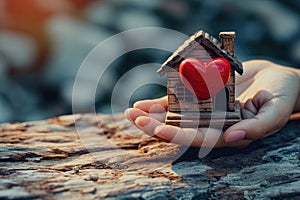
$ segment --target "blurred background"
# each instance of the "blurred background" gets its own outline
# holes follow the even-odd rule
[[[102,41],[115,34],[132,28],[153,26],[173,29],[189,35],[202,28],[217,38],[219,31],[232,30],[237,31],[236,46],[235,54],[242,60],[254,58],[266,58],[286,65],[300,67],[300,0],[292,0],[197,0],[112,0],[108,1],[92,0],[0,0],[0,122],[37,120],[64,114],[72,114],[72,89],[77,70],[84,59],[93,48]],[[97,112],[109,113],[110,95],[114,85],[115,81],[134,66],[152,62],[163,63],[170,53],[152,49],[145,49],[128,53],[118,59],[110,68],[109,72],[105,74],[105,87],[96,97],[96,108]],[[156,92],[150,87],[145,87],[141,97],[137,95],[136,99],[154,97],[163,95],[165,91],[158,87]],[[141,77],[148,74],[140,73]],[[116,49],[121,47],[115,45]]]

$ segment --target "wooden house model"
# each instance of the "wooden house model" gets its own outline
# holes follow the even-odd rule
[[[234,55],[234,44],[235,32],[221,32],[219,35],[221,39],[221,43],[216,39],[204,31],[200,30],[193,35],[169,57],[157,72],[161,76],[167,73],[168,83],[167,87],[168,103],[168,111],[165,124],[183,127],[211,127],[226,128],[241,120],[241,115],[239,103],[235,97],[235,72],[242,74],[243,70],[242,64]],[[226,95],[225,99],[226,103],[226,107],[225,111],[219,111],[217,107],[218,98],[218,94],[207,100],[198,100],[196,96],[187,90],[180,79],[179,72],[179,65],[184,59],[190,57],[197,58],[206,61],[218,57],[225,58],[230,63],[231,71],[230,79],[225,86],[223,91]],[[220,100],[224,102],[224,98]]]

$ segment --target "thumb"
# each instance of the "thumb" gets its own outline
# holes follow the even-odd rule
[[[286,123],[288,119],[289,113],[288,109],[285,109],[285,112],[278,108],[284,108],[284,102],[279,98],[274,98],[273,95],[266,91],[259,91],[253,98],[248,100],[243,106],[243,111],[242,109],[243,116],[248,118],[241,121],[235,124],[226,130],[223,136],[226,143],[235,142],[240,140],[245,139],[255,140],[263,138],[276,132],[282,128]],[[252,113],[252,115],[248,113]]]

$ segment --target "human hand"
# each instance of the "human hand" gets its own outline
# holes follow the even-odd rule
[[[275,64],[269,61],[257,60],[252,60],[243,63],[244,69],[244,73],[242,76],[236,75],[236,91],[237,99],[241,102],[242,112],[244,119],[230,127],[223,133],[223,137],[220,137],[220,130],[209,128],[200,128],[196,129],[188,128],[181,128],[164,124],[167,108],[167,97],[151,100],[146,100],[135,103],[134,108],[128,109],[125,113],[128,119],[132,121],[135,125],[149,135],[158,137],[168,142],[172,142],[184,145],[190,145],[196,147],[206,146],[223,147],[227,146],[234,147],[245,147],[253,141],[270,135],[281,129],[287,122],[292,112],[299,110],[299,84],[300,82],[298,72],[293,69]]]

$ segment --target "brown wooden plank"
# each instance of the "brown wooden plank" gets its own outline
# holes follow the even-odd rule
[[[209,103],[213,102],[213,99],[211,97],[210,99],[204,100],[199,100],[199,103]]]
[[[232,96],[229,96],[229,102],[234,103],[235,101],[235,100],[234,96],[230,95]]]
[[[227,87],[229,94],[233,94],[234,95],[233,91],[234,93],[234,86],[232,85],[228,85]]]
[[[185,120],[196,120],[200,118],[203,119],[224,119],[222,118],[231,119],[241,119],[241,116],[240,111],[230,112],[226,112],[226,113],[219,111],[216,111],[212,112],[201,112],[203,113],[195,112],[180,112],[182,113],[174,112],[168,112],[167,115],[167,119],[174,120],[182,119]]]
[[[183,112],[186,110],[182,109],[178,110],[182,112],[171,111],[171,110],[167,113],[166,122],[169,126],[170,125],[185,127],[205,127],[209,125],[213,126],[214,127],[219,127],[221,128],[222,126],[227,127],[232,125],[235,123],[239,122],[242,118],[240,110],[240,105],[238,101],[236,101],[235,104],[235,110],[236,111],[232,112],[227,111],[226,114],[223,112],[213,111],[215,112],[197,112],[193,111],[189,112]],[[225,121],[224,123],[224,119],[225,117]]]
[[[201,128],[202,127],[219,128],[223,128],[228,127],[240,121],[237,119],[229,119],[224,122],[224,120],[203,120],[199,121],[187,120],[167,120],[166,123],[167,125],[178,126],[182,128],[190,128],[197,127]]]
[[[168,88],[167,91],[168,96],[170,94],[175,94],[174,89],[172,88]]]
[[[196,110],[190,107],[183,107],[171,105],[169,107],[169,111],[174,112],[182,112],[189,111],[193,111]],[[201,112],[211,112],[212,110],[213,109],[205,108],[207,109],[201,108],[203,109],[197,109]]]
[[[190,53],[186,56],[188,57],[192,57],[199,58],[199,59],[202,58],[211,59],[210,55],[208,54],[206,50],[202,49],[200,50],[198,49],[194,49],[193,51],[189,52]]]
[[[178,100],[176,96],[177,95],[170,95],[172,94],[168,95],[168,100],[169,104],[173,104],[171,103],[175,102],[173,103],[178,102]]]
[[[173,71],[168,71],[167,74],[168,78],[179,78],[179,73],[175,71],[171,70]]]
[[[171,87],[176,87],[177,84],[182,82],[179,80],[181,79],[168,79],[168,86]]]
[[[203,108],[204,109],[209,108],[213,109],[214,107],[212,103],[201,103],[200,105],[199,103],[199,108],[202,109]]]

